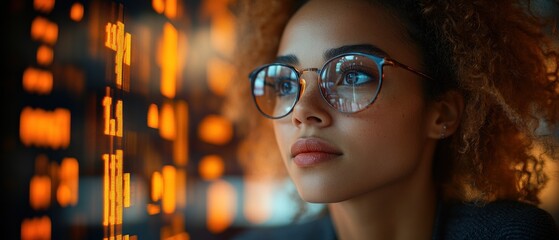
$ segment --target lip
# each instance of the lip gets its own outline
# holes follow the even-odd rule
[[[291,147],[291,156],[295,164],[300,167],[310,167],[331,160],[336,157],[343,155],[341,151],[327,142],[323,140],[316,138],[303,138],[296,141]]]

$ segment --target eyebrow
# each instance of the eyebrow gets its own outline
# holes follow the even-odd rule
[[[339,55],[342,54],[354,52],[363,53],[367,53],[376,55],[382,57],[386,57],[387,53],[378,47],[374,45],[370,44],[359,44],[355,45],[347,45],[336,48],[333,48],[326,51],[323,55],[324,59],[327,60]]]
[[[324,52],[323,57],[325,61],[339,55],[352,52],[365,53],[373,54],[382,57],[388,56],[386,52],[374,45],[370,44],[357,44],[355,45],[346,45],[336,48],[329,49]],[[278,56],[274,61],[274,63],[280,63],[292,65],[299,65],[299,60],[293,53],[288,55]]]
[[[292,65],[298,65],[299,63],[299,61],[297,57],[293,54],[288,54],[290,55],[278,56],[274,61],[274,63],[282,63]]]

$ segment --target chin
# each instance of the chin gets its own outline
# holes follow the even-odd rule
[[[303,187],[298,185],[297,188],[298,193],[302,200],[306,202],[313,203],[333,203],[343,201],[347,199],[344,195],[331,189],[326,189],[319,187],[308,187],[310,186]]]

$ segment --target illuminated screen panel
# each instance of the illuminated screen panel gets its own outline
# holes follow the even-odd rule
[[[284,182],[254,182],[246,178],[236,158],[237,142],[233,125],[221,112],[221,105],[235,73],[231,58],[235,44],[235,17],[230,7],[234,0],[218,1],[205,0],[191,1],[167,0],[139,1],[115,1],[109,0],[75,1],[40,0],[24,1],[10,0],[6,11],[11,21],[7,46],[12,69],[7,72],[3,87],[4,115],[8,127],[3,140],[3,171],[7,205],[4,212],[9,220],[7,238],[16,239],[226,239],[250,226],[282,224],[287,222],[296,207],[285,203],[290,193]]]

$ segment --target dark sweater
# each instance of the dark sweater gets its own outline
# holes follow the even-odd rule
[[[513,240],[559,240],[559,228],[557,224],[549,213],[533,205],[512,201],[499,201],[487,204],[482,207],[471,204],[458,203],[439,205],[433,231],[433,240],[468,240],[472,239],[479,240],[485,239],[498,240],[502,239]],[[234,240],[333,240],[337,239],[331,219],[328,215],[304,223],[285,226],[252,229],[237,236]]]

